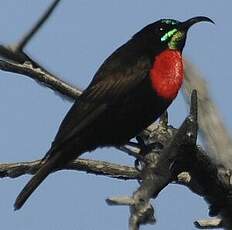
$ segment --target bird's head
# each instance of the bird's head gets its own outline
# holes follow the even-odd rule
[[[214,23],[210,18],[202,16],[197,16],[199,17],[194,17],[186,21],[182,22],[172,19],[162,19],[151,24],[150,24],[142,29],[142,30],[135,34],[133,38],[136,39],[143,40],[144,43],[152,48],[152,46],[157,49],[158,46],[162,49],[166,48],[178,50],[182,51],[183,48],[185,44],[187,33],[190,27],[195,24],[202,21]]]

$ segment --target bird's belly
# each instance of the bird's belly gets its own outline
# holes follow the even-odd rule
[[[82,138],[82,143],[85,142],[84,146],[85,146],[87,151],[93,150],[97,147],[112,146],[119,146],[125,144],[132,138],[137,135],[159,117],[166,109],[171,102],[172,101],[166,101],[153,93],[153,95],[148,97],[142,94],[135,97],[131,97],[126,99],[123,103],[109,107],[109,108],[103,115],[99,117],[97,122],[95,122],[96,126],[88,128],[88,134],[86,131],[86,136]]]

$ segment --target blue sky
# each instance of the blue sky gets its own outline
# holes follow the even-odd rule
[[[216,26],[209,24],[203,24],[195,26],[190,30],[186,46],[183,54],[198,67],[208,82],[212,95],[219,107],[229,130],[232,126],[230,99],[231,95],[231,39],[232,35],[231,24],[231,1],[197,1],[125,0],[101,0],[97,1],[87,0],[77,0],[75,1],[62,1],[55,13],[26,49],[29,54],[49,69],[64,79],[82,88],[86,87],[88,83],[99,66],[109,54],[126,41],[137,31],[147,24],[162,18],[174,18],[180,20],[185,20],[191,17],[201,15],[209,16],[216,22]],[[21,211],[13,212],[13,206],[14,200],[18,193],[30,177],[26,175],[16,179],[1,179],[0,184],[1,195],[0,200],[1,226],[6,230],[16,229],[20,230],[61,229],[127,229],[128,207],[108,207],[105,202],[105,198],[114,195],[130,195],[139,185],[135,182],[125,182],[98,176],[88,175],[84,173],[62,171],[49,176],[27,203]],[[0,143],[1,149],[0,162],[9,162],[33,160],[41,158],[49,147],[61,121],[71,104],[58,96],[48,89],[40,86],[30,79],[15,74],[0,72],[0,128]],[[176,229],[181,230],[194,229],[192,222],[198,218],[207,217],[207,207],[204,201],[181,186],[169,185],[154,202],[158,222],[156,226],[146,226],[141,229]],[[10,0],[1,2],[0,15],[0,26],[1,30],[0,43],[14,43],[33,23],[46,8],[51,1]],[[102,159],[131,165],[133,161],[124,154],[111,148],[98,150],[84,156],[94,159]],[[180,94],[170,109],[170,118],[173,125],[178,126],[185,117],[187,109]]]

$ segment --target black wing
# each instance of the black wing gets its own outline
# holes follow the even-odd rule
[[[87,126],[92,124],[98,116],[106,110],[109,105],[122,100],[125,96],[130,94],[131,90],[136,89],[136,86],[142,82],[148,75],[151,65],[150,59],[143,55],[131,46],[129,42],[117,50],[108,58],[98,70],[89,86],[77,100],[71,108],[62,122],[59,129],[52,146],[56,148],[61,144],[71,139]]]

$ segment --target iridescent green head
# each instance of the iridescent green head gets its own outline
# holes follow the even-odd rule
[[[162,19],[156,22],[149,25],[144,28],[134,36],[134,38],[141,39],[142,39],[147,42],[151,46],[155,46],[157,48],[158,45],[160,48],[166,47],[170,49],[181,50],[181,52],[185,44],[187,32],[190,27],[196,23],[203,21],[205,21],[213,23],[213,22],[210,18],[201,16],[199,16],[190,19],[184,22],[182,22],[172,19]]]
[[[179,31],[178,28],[181,22],[171,19],[162,19],[161,22],[162,25],[160,29],[163,30],[165,30],[165,33],[161,36],[160,40],[162,44],[163,43],[167,44],[170,49],[177,49],[180,45],[181,41],[185,41],[186,35],[187,34],[183,32],[185,31]]]

